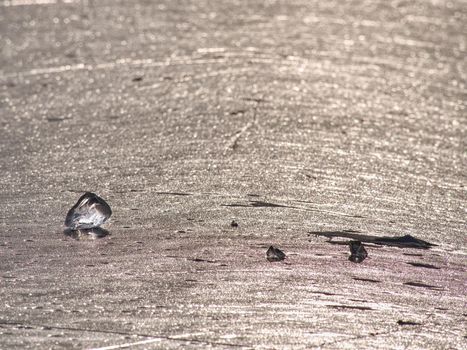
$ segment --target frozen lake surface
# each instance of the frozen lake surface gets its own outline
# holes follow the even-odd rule
[[[467,64],[466,58],[467,6],[466,1],[247,1],[23,1],[0,1],[0,349],[170,348],[341,349],[465,349],[467,345],[467,240],[466,236],[467,186]],[[112,207],[112,216],[100,227],[64,232],[63,222],[68,211],[87,190],[98,194]],[[350,261],[349,241],[362,241],[368,256],[360,263]],[[284,261],[267,262],[266,252],[271,245],[287,254]]]

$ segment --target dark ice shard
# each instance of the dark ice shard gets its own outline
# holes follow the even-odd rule
[[[266,257],[268,261],[273,262],[277,261],[281,261],[285,259],[286,255],[284,252],[277,248],[273,246],[270,246],[266,253]]]
[[[377,244],[392,246],[397,246],[403,248],[405,247],[410,248],[424,249],[428,249],[437,245],[417,238],[410,235],[406,235],[401,237],[381,237],[374,242]]]
[[[360,263],[367,258],[368,254],[362,243],[359,241],[351,241],[349,244],[350,248],[351,256],[350,254],[349,260],[356,263]]]
[[[310,234],[317,234],[315,235],[326,237],[330,239],[337,237],[347,238],[362,242],[375,244],[379,245],[390,246],[395,246],[401,248],[429,249],[432,247],[438,245],[417,238],[410,235],[407,235],[399,237],[395,237],[375,236],[362,234],[357,231],[349,230],[342,231],[314,232],[310,232]]]
[[[64,222],[66,227],[73,230],[82,229],[89,229],[98,227],[101,225],[111,216],[112,212],[110,206],[101,198],[94,193],[86,192],[69,211]]]

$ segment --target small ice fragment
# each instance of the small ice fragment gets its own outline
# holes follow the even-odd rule
[[[94,193],[86,192],[69,211],[66,217],[65,226],[73,230],[82,229],[87,229],[99,227],[101,225],[111,216],[112,212],[110,206],[101,198]]]
[[[359,241],[352,241],[349,243],[351,254],[349,260],[356,263],[360,263],[366,258],[367,258],[368,254],[362,243]]]
[[[284,260],[286,256],[284,252],[277,248],[273,246],[270,246],[266,253],[266,256],[267,260],[271,262],[280,261]]]

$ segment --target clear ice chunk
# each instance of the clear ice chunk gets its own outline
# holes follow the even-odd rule
[[[96,228],[103,224],[111,215],[112,213],[110,206],[101,198],[94,193],[86,192],[70,210],[69,210],[65,220],[65,226],[72,230]]]

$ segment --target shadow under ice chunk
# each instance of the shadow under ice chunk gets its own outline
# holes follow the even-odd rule
[[[71,230],[88,229],[96,228],[103,224],[111,215],[112,213],[110,206],[101,198],[94,193],[86,192],[69,211],[65,220],[65,226]]]
[[[266,253],[266,257],[268,261],[272,262],[281,261],[285,259],[286,258],[286,254],[278,248],[274,247],[275,246],[270,246]]]
[[[360,263],[367,258],[368,254],[362,243],[359,241],[353,241],[349,243],[349,245],[351,253],[349,260],[356,263]]]

